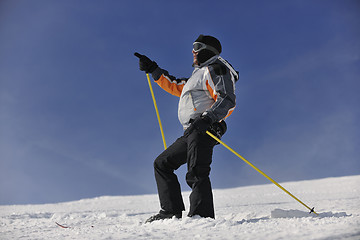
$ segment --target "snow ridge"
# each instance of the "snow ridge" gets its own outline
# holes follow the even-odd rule
[[[144,224],[147,218],[158,211],[158,197],[154,195],[132,196],[105,196],[92,199],[85,199],[78,201],[53,204],[0,206],[0,239],[163,239],[167,238],[178,239],[360,239],[360,175],[335,178],[331,178],[307,181],[282,183],[282,185],[309,205],[314,206],[319,215],[311,214],[298,203],[271,184],[219,190],[214,190],[216,219],[202,218],[198,217],[188,218],[185,211],[182,219],[170,219]],[[188,198],[190,192],[183,192],[185,203]]]

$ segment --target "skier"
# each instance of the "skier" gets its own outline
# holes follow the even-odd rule
[[[224,120],[232,113],[235,107],[235,83],[238,79],[238,72],[225,60],[220,55],[222,48],[220,42],[214,37],[206,35],[200,35],[193,44],[193,64],[194,70],[190,78],[177,78],[171,75],[167,71],[160,68],[155,61],[150,60],[147,56],[135,53],[139,60],[140,70],[150,73],[157,84],[166,91],[180,98],[178,106],[178,118],[184,129],[184,134],[156,158],[154,162],[154,169],[161,209],[159,213],[149,218],[146,222],[172,218],[181,218],[185,208],[182,197],[180,185],[174,171],[187,162],[186,182],[192,190],[190,197],[190,208],[188,217],[197,216],[215,218],[212,190],[209,176],[212,159],[213,147],[218,143],[206,133],[207,130],[219,138],[226,132],[227,128]]]

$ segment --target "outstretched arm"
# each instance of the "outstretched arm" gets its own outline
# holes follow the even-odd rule
[[[141,71],[145,71],[147,73],[151,73],[153,78],[158,85],[166,91],[172,94],[173,95],[180,97],[183,87],[185,84],[187,80],[186,78],[177,78],[169,74],[166,70],[159,68],[156,62],[151,60],[146,56],[140,54],[136,52],[134,55],[139,58],[139,67]]]
[[[183,88],[185,84],[188,79],[186,78],[177,78],[171,75],[165,70],[158,67],[157,67],[153,73],[152,71],[152,75],[158,85],[166,91],[173,95],[180,97]]]

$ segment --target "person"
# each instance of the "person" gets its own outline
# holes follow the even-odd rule
[[[159,213],[149,218],[146,222],[152,222],[157,220],[182,217],[182,213],[185,209],[177,176],[174,171],[187,162],[186,182],[192,190],[189,198],[190,202],[189,217],[195,216],[215,218],[212,189],[209,176],[211,168],[213,149],[217,142],[205,132],[209,131],[219,138],[227,131],[227,126],[224,120],[232,113],[235,107],[235,83],[239,77],[238,72],[225,60],[220,55],[222,47],[218,39],[212,36],[200,35],[193,44],[193,64],[194,70],[190,78],[177,78],[171,75],[165,70],[159,67],[156,62],[151,60],[147,56],[137,53],[133,54],[139,58],[140,70],[150,73],[157,84],[166,91],[180,98],[178,106],[178,118],[184,129],[184,134],[156,158],[154,162],[154,172],[157,186],[161,209]]]

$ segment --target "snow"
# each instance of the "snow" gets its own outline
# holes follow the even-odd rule
[[[158,195],[128,196],[105,196],[97,198],[53,204],[0,206],[0,239],[170,239],[300,239],[360,239],[360,175],[304,181],[280,183],[281,185],[310,207],[314,207],[319,216],[312,214],[302,205],[273,184],[214,190],[214,197],[216,213],[216,220],[212,219],[196,217],[190,218],[183,211],[183,218],[163,220],[145,224],[144,221],[159,210]],[[182,192],[187,209],[189,192]],[[69,228],[62,228],[56,225],[56,222],[64,226]]]

